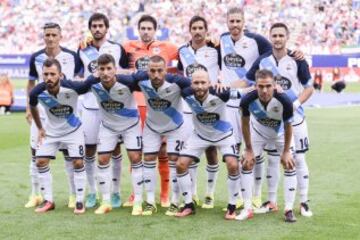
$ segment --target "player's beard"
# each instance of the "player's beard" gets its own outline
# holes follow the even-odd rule
[[[57,86],[59,83],[60,79],[59,79],[54,82],[44,83],[46,84],[46,88],[51,91],[52,90],[54,90]]]
[[[93,37],[95,41],[99,41],[105,38],[106,34],[107,33],[95,32],[97,33],[93,34]]]

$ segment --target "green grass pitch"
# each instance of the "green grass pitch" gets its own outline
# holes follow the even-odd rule
[[[307,109],[307,116],[311,141],[311,149],[308,155],[308,162],[310,170],[310,205],[315,215],[310,220],[300,216],[298,212],[298,201],[296,205],[296,215],[299,221],[294,224],[284,224],[282,210],[275,214],[257,216],[253,219],[245,222],[229,221],[223,220],[224,213],[220,209],[226,205],[227,196],[225,167],[222,163],[217,186],[215,198],[216,209],[210,210],[198,209],[197,214],[185,219],[175,219],[164,215],[165,209],[158,208],[158,212],[155,216],[147,217],[131,217],[129,208],[116,209],[104,216],[96,216],[91,208],[83,216],[76,216],[66,206],[68,194],[63,160],[61,156],[51,163],[56,209],[48,214],[35,214],[33,210],[24,208],[30,189],[28,169],[29,161],[28,139],[29,127],[25,122],[23,113],[13,114],[9,116],[0,116],[0,239],[110,239],[271,239],[360,239],[360,176],[359,172],[360,166],[360,107],[349,107],[345,108]],[[126,156],[124,160],[122,179],[122,194],[123,198],[127,197],[130,191],[128,164]],[[202,199],[205,189],[205,164],[202,160],[199,170],[199,194]],[[279,204],[283,207],[282,188],[280,183],[279,196]]]

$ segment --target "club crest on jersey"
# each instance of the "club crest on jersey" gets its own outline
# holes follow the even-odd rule
[[[159,98],[151,98],[147,100],[151,108],[155,111],[163,111],[170,107],[171,106],[171,102],[167,100]]]
[[[118,110],[122,109],[124,106],[125,105],[121,102],[113,101],[114,100],[111,100],[107,101],[103,101],[102,100],[101,105],[105,111],[112,113],[117,111]]]
[[[219,114],[215,113],[203,112],[205,113],[200,113],[196,115],[196,116],[199,121],[200,122],[205,125],[209,125],[211,126],[215,124],[220,118]]]
[[[69,93],[65,93],[65,97],[66,99],[70,99],[70,94]]]
[[[287,90],[291,88],[292,84],[290,80],[285,77],[278,74],[278,75],[275,76],[275,82],[281,86],[283,90]]]
[[[123,89],[120,89],[117,91],[118,95],[123,95],[124,94],[122,90]]]
[[[94,73],[96,71],[97,67],[97,60],[94,60],[90,62],[88,66],[88,70],[90,73]]]
[[[212,100],[208,103],[212,106],[215,106],[216,105],[216,101],[214,100]]]
[[[190,64],[190,65],[186,67],[186,75],[187,77],[191,77],[194,72],[200,70],[208,71],[207,70],[207,68],[201,64],[197,63],[193,63],[195,64]]]
[[[159,54],[161,50],[160,49],[159,47],[154,47],[152,50],[153,53],[155,54]]]
[[[169,87],[165,89],[165,91],[166,93],[170,93],[171,91],[171,89]]]
[[[244,67],[245,63],[245,59],[241,56],[235,53],[230,53],[232,54],[227,54],[223,59],[226,67],[227,66],[229,68],[240,68]]]
[[[71,106],[67,105],[57,105],[57,106],[50,108],[49,111],[50,113],[59,118],[66,118],[73,113],[73,108]]]
[[[270,110],[276,113],[278,113],[280,111],[279,107],[275,106]]]
[[[136,60],[135,64],[135,68],[138,70],[140,70],[144,71],[148,69],[148,67],[150,60],[148,56],[144,57],[142,57]]]

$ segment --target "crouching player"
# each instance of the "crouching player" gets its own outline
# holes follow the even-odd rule
[[[193,114],[192,118],[194,127],[194,131],[186,141],[183,150],[181,150],[177,165],[177,178],[179,187],[185,201],[185,206],[174,216],[181,217],[185,217],[195,213],[194,204],[192,198],[192,187],[191,178],[189,174],[189,165],[194,161],[199,163],[200,157],[205,150],[210,147],[218,147],[223,156],[223,161],[227,163],[228,177],[227,183],[229,196],[229,200],[225,219],[235,219],[236,200],[239,192],[240,177],[238,163],[238,150],[231,125],[227,118],[226,102],[231,98],[240,98],[240,94],[236,91],[226,90],[219,94],[211,87],[208,72],[200,70],[193,73],[191,87],[187,88],[182,91],[182,95],[192,110]]]
[[[291,101],[285,93],[278,93],[274,90],[276,85],[273,74],[270,70],[263,69],[256,72],[255,76],[256,82],[255,87],[257,88],[244,96],[241,101],[240,106],[242,113],[242,128],[245,145],[243,157],[242,182],[242,187],[244,202],[244,208],[236,218],[238,220],[245,220],[253,217],[253,212],[251,203],[253,176],[252,172],[255,164],[255,158],[261,155],[266,144],[275,145],[277,152],[281,153],[281,159],[284,169],[284,186],[285,208],[285,222],[292,222],[296,221],[293,211],[297,183],[295,166],[291,149],[292,137],[292,131],[293,105]]]
[[[39,84],[31,91],[29,100],[31,113],[39,131],[39,144],[36,153],[36,164],[38,169],[40,188],[45,201],[34,211],[40,213],[46,212],[55,208],[52,189],[52,177],[49,165],[50,159],[55,159],[56,153],[61,145],[68,150],[69,156],[72,160],[74,168],[74,179],[76,199],[76,205],[74,211],[75,214],[85,213],[84,200],[86,177],[83,159],[84,149],[84,138],[80,120],[77,115],[77,105],[78,95],[87,92],[86,88],[82,88],[83,84],[62,79],[61,66],[58,60],[54,59],[46,59],[43,65],[43,82]],[[47,120],[43,126],[39,116],[39,112],[37,108],[38,101],[44,107],[47,116]]]

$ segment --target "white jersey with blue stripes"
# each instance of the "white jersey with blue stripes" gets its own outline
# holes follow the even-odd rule
[[[289,54],[283,57],[278,61],[272,53],[273,52],[268,53],[263,55],[255,62],[253,66],[248,72],[246,76],[247,80],[255,81],[255,74],[258,69],[267,69],[273,72],[275,80],[283,89],[293,103],[299,96],[304,89],[312,86],[312,80],[308,65],[305,60],[296,60],[291,56]],[[304,114],[304,110],[301,105],[296,111],[294,115],[294,120],[293,124],[296,125],[302,122],[305,116]]]
[[[172,131],[179,128],[184,122],[183,117],[183,108],[181,96],[181,89],[188,87],[192,84],[189,79],[176,75],[172,75],[168,74],[163,85],[157,89],[153,87],[150,80],[142,80],[138,81],[138,85],[143,93],[145,97],[147,108],[147,112],[146,125],[153,131],[161,134]]]
[[[247,71],[248,71],[259,56],[268,52],[272,49],[270,42],[260,35],[248,32],[244,32],[243,36],[237,41],[233,41],[229,32],[221,35],[220,40],[221,58],[222,62],[221,69],[222,74],[223,82],[228,85],[234,81],[244,79]],[[239,107],[239,101],[229,101],[228,105],[234,107]]]
[[[259,134],[264,137],[269,138],[275,138],[284,134],[284,123],[291,123],[293,120],[293,106],[291,101],[285,93],[280,93],[274,92],[273,98],[265,105],[259,100],[258,94],[255,89],[254,91],[250,92],[243,97],[240,104],[240,108],[242,112],[243,117],[250,116],[250,123],[254,130]]]
[[[99,78],[97,83],[92,85],[91,89],[95,96],[100,107],[101,119],[103,126],[115,132],[121,132],[126,130],[136,125],[139,121],[139,115],[137,107],[136,102],[132,93],[135,90],[139,91],[139,87],[138,87],[130,76],[122,75],[116,75],[117,81],[109,90],[105,89],[103,85],[99,82],[100,80]],[[92,76],[87,79],[97,79]]]
[[[193,114],[192,114],[194,129],[197,135],[202,139],[211,142],[217,142],[222,140],[232,135],[233,133],[233,129],[231,124],[228,120],[226,108],[226,102],[230,99],[240,99],[241,95],[237,90],[228,90],[221,92],[223,93],[218,94],[215,89],[211,87],[209,90],[209,93],[205,100],[201,102],[197,100],[194,94],[194,91],[190,87],[182,90],[182,95],[185,100],[189,106],[192,110]]]
[[[98,57],[102,54],[109,54],[113,56],[115,60],[117,68],[128,68],[128,59],[124,49],[121,45],[111,41],[106,41],[101,45],[99,49],[92,45],[90,45],[83,49],[78,49],[78,55],[81,61],[83,73],[85,79],[95,72],[97,68],[97,61]],[[98,109],[99,107],[95,98],[95,97],[91,91],[84,96],[83,106],[87,109]]]
[[[31,106],[36,106],[39,102],[45,110],[47,120],[43,122],[44,126],[43,127],[46,131],[46,135],[53,137],[58,137],[66,135],[76,130],[81,126],[81,122],[78,116],[77,105],[78,96],[88,91],[88,87],[83,83],[74,81],[64,80],[60,80],[60,88],[58,94],[55,96],[49,93],[46,89],[46,85],[44,82],[37,85],[31,92],[29,101]]]

